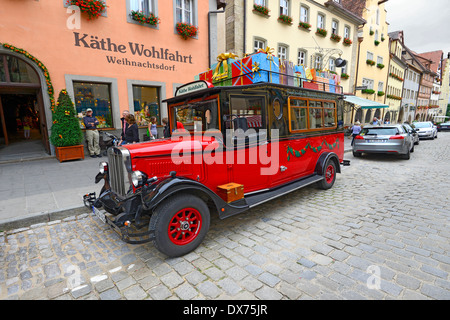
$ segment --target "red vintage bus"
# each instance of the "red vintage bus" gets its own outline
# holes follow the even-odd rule
[[[118,232],[124,241],[131,243],[153,242],[160,251],[169,256],[180,256],[192,251],[201,243],[209,228],[211,214],[217,214],[221,219],[229,217],[303,187],[314,184],[323,189],[332,188],[341,164],[348,165],[349,161],[344,161],[343,102],[342,87],[335,88],[338,93],[270,83],[261,83],[238,86],[214,86],[204,81],[196,81],[180,87],[173,98],[167,99],[172,137],[108,149],[108,162],[101,163],[96,183],[103,179],[105,183],[98,199],[92,199],[94,213]]]

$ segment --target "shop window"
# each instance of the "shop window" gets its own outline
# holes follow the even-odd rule
[[[80,126],[84,127],[82,119],[85,115],[87,109],[90,108],[93,110],[93,115],[99,120],[99,124],[98,128],[113,128],[113,120],[111,106],[111,95],[110,84],[86,82],[74,82],[73,83],[75,105],[80,122]]]
[[[139,86],[133,85],[133,95],[134,113],[136,120],[138,126],[146,126],[150,121],[151,117],[156,117],[158,124],[161,124],[161,117],[159,96],[159,87]]]
[[[36,84],[39,83],[39,76],[29,64],[22,60],[13,56],[8,55],[4,56],[0,56],[0,81],[3,82],[28,83],[32,83]],[[6,74],[10,75],[8,80]]]

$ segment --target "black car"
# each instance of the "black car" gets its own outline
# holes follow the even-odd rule
[[[441,131],[450,130],[450,122],[445,122],[440,124],[440,129]]]

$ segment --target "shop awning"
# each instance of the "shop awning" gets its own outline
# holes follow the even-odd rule
[[[358,105],[363,109],[372,109],[385,108],[389,108],[389,106],[384,104],[379,103],[374,101],[362,98],[355,96],[345,96],[344,100],[347,102],[357,105]]]

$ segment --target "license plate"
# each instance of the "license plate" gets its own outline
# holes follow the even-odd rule
[[[366,140],[370,143],[383,143],[387,142],[387,140]]]
[[[104,213],[100,212],[97,208],[93,207],[93,213],[104,223],[106,223],[106,218]]]

